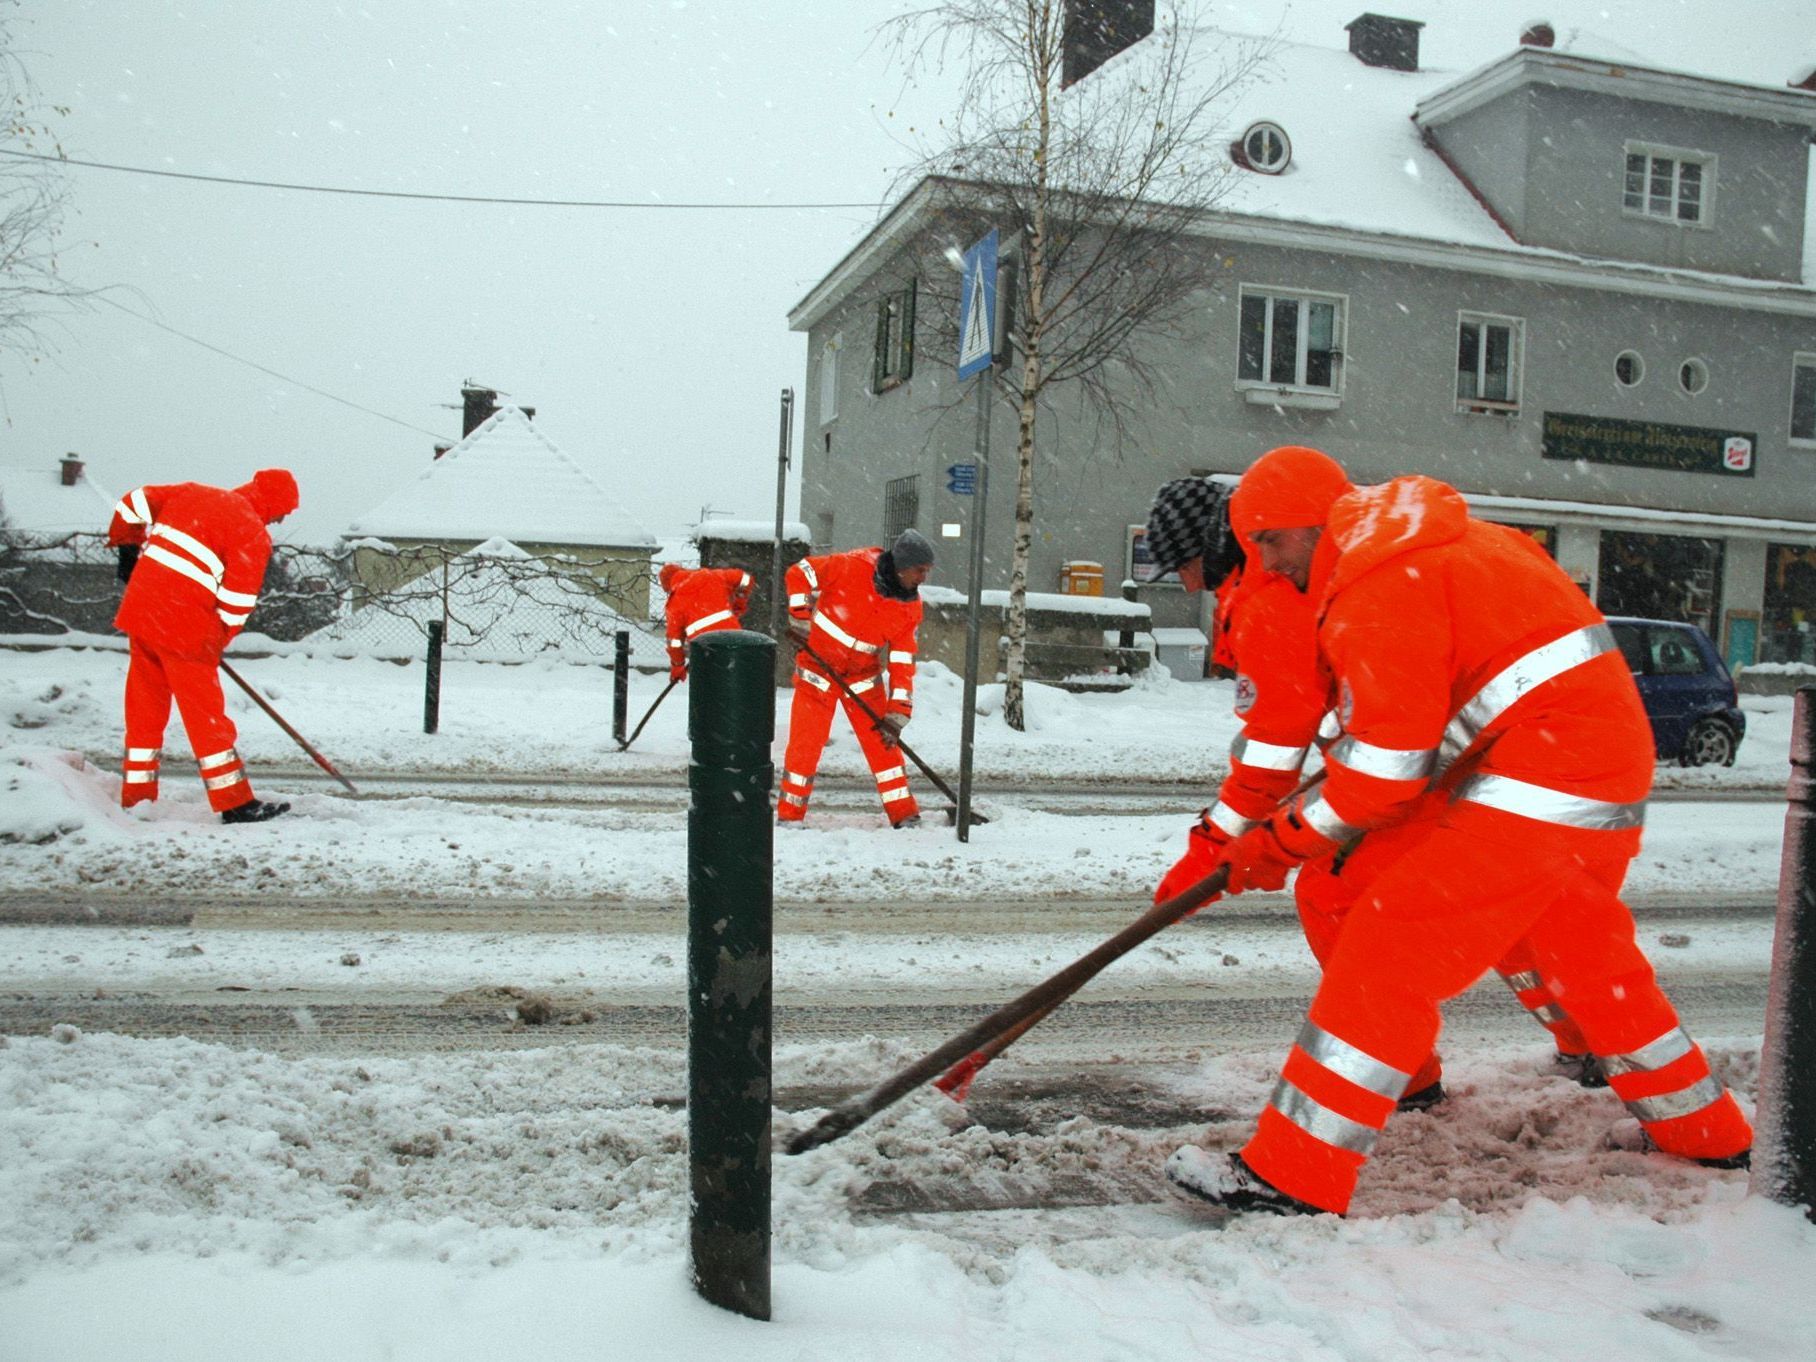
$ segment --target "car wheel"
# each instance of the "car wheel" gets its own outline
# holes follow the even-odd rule
[[[1735,736],[1730,726],[1717,718],[1703,718],[1694,724],[1688,734],[1680,755],[1681,764],[1687,767],[1714,765],[1728,766],[1733,764],[1737,748]]]

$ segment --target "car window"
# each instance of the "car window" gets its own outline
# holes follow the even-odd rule
[[[1636,626],[1615,623],[1611,628],[1615,638],[1633,673],[1642,674],[1649,669],[1644,631]]]
[[[1694,675],[1702,673],[1705,669],[1703,661],[1692,640],[1678,630],[1654,629],[1648,631],[1651,646],[1652,670],[1659,675]]]

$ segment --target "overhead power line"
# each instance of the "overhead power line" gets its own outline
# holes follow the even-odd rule
[[[98,162],[1,148],[0,155],[77,167],[233,186],[373,198],[528,207],[647,210],[761,210],[876,209],[877,203],[841,202],[674,202],[528,198],[498,196],[442,194],[367,189],[217,176]]]
[[[367,407],[248,359],[175,328],[100,294],[94,294],[95,299],[131,317],[170,333],[216,354],[302,389],[352,409],[438,440],[446,439],[443,433],[429,430]]]

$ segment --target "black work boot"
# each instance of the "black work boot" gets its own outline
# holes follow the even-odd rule
[[[1442,1103],[1448,1098],[1440,1079],[1436,1080],[1415,1092],[1409,1092],[1400,1097],[1396,1104],[1396,1111],[1403,1112],[1426,1111]]]
[[[222,812],[221,821],[228,825],[256,823],[270,820],[288,811],[291,806],[288,802],[263,801],[255,798]]]
[[[895,829],[902,829],[919,827],[922,821],[921,816],[916,813],[907,816],[891,825]]]
[[[1256,1174],[1238,1154],[1217,1154],[1189,1144],[1174,1151],[1164,1169],[1169,1188],[1196,1208],[1219,1212],[1228,1216],[1254,1212],[1279,1215],[1316,1215],[1326,1213],[1279,1190]]]
[[[1586,1089],[1600,1089],[1608,1086],[1606,1077],[1598,1060],[1592,1053],[1569,1053],[1558,1051],[1553,1056],[1553,1071]]]

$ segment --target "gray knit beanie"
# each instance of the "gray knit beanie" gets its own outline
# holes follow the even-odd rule
[[[892,560],[897,570],[921,566],[931,566],[937,561],[934,546],[927,538],[914,529],[910,528],[903,531],[896,539],[891,549]]]

